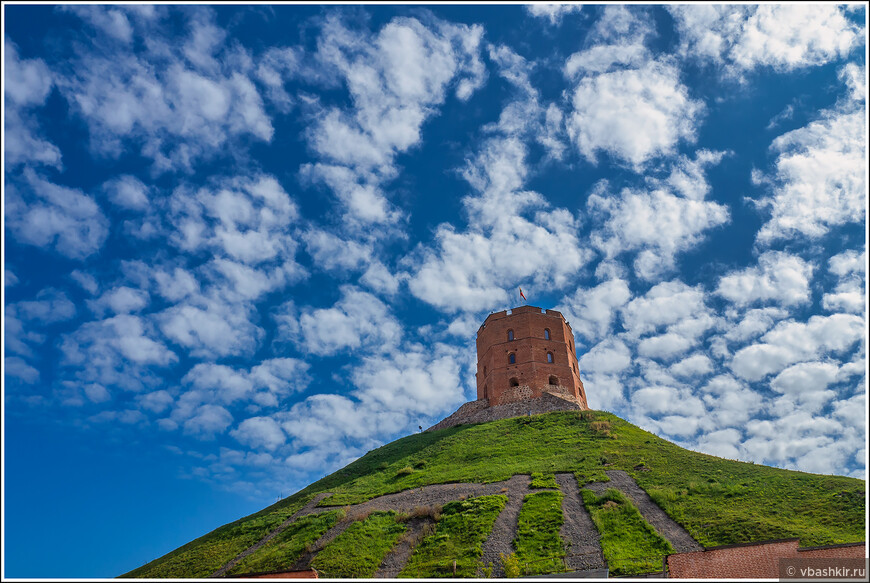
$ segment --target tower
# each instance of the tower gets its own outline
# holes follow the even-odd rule
[[[477,400],[487,399],[488,405],[505,404],[540,397],[544,392],[575,398],[583,409],[588,409],[584,388],[579,376],[579,367],[575,352],[573,331],[560,312],[529,306],[522,306],[511,310],[490,314],[478,330],[477,341]]]

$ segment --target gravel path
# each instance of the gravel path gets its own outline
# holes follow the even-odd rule
[[[575,477],[572,473],[557,473],[555,477],[563,496],[562,507],[564,521],[560,533],[561,539],[568,544],[566,560],[568,567],[571,571],[578,571],[605,568],[605,562],[600,543],[600,535],[582,501],[579,494],[579,487]]]
[[[507,490],[508,502],[495,521],[491,533],[483,544],[482,565],[493,564],[493,577],[504,577],[504,572],[501,559],[501,553],[506,555],[515,551],[512,544],[517,532],[517,525],[518,517],[525,495],[530,492],[529,486],[532,478],[528,475],[520,474],[514,476],[505,482]],[[482,577],[482,570],[477,574]]]
[[[376,511],[409,512],[420,507],[442,506],[451,501],[484,495],[507,494],[507,504],[495,521],[492,531],[483,545],[482,565],[493,564],[493,576],[504,577],[501,555],[514,552],[513,541],[516,536],[518,517],[525,495],[531,492],[529,475],[518,474],[505,481],[487,484],[461,483],[432,485],[381,496],[359,504],[348,506],[346,517],[317,539],[310,551],[303,554],[293,566],[294,570],[306,569],[319,551],[340,534],[355,520]],[[563,495],[563,510],[564,522],[559,535],[569,544],[567,560],[569,568],[579,571],[604,567],[598,533],[579,495],[579,488],[572,473],[556,474],[556,480]],[[645,519],[681,553],[703,549],[688,533],[661,510],[626,472],[617,470],[606,471],[611,481],[584,485],[600,496],[607,488],[617,488],[630,498]],[[426,525],[432,523],[431,517],[414,518],[408,522],[409,533],[387,555],[374,576],[380,578],[394,578],[404,567],[419,539],[419,534]],[[343,506],[317,506],[331,493],[320,493],[256,544],[244,551],[209,577],[221,577],[241,560],[259,549],[300,516],[338,509]]]
[[[416,517],[409,520],[406,524],[407,530],[399,539],[394,547],[387,553],[378,569],[374,574],[374,578],[386,578],[395,579],[407,563],[416,546],[423,539],[423,531],[426,526],[434,524],[434,520],[430,517]]]
[[[704,550],[702,546],[690,536],[688,532],[665,513],[633,479],[623,470],[609,470],[605,472],[611,480],[607,482],[600,482],[586,485],[585,487],[600,495],[608,488],[616,488],[632,500],[645,520],[661,535],[668,540],[677,552],[687,552]]]
[[[315,497],[299,510],[284,521],[274,530],[268,534],[262,539],[235,557],[222,567],[210,575],[209,578],[215,578],[223,576],[226,572],[233,568],[237,563],[260,548],[276,536],[295,520],[301,516],[312,513],[319,502],[332,494],[330,493],[318,493]]]

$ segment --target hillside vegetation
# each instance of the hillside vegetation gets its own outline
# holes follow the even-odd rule
[[[725,459],[685,450],[606,412],[554,412],[410,435],[372,451],[356,461],[266,509],[222,527],[123,576],[128,577],[205,577],[268,533],[317,493],[333,492],[322,504],[351,505],[385,494],[427,485],[454,482],[497,482],[518,474],[532,474],[547,485],[555,472],[574,472],[580,484],[607,480],[604,470],[626,470],[665,512],[684,527],[702,546],[713,546],[798,536],[803,547],[864,540],[865,482],[854,478],[810,474]]]

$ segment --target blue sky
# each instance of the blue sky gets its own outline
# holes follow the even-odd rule
[[[31,6],[4,4],[4,415],[5,575],[9,577],[113,577],[294,491],[376,447],[434,423],[475,397],[475,333],[488,313],[519,305],[519,285],[532,305],[561,310],[572,325],[590,407],[608,410],[683,446],[720,456],[806,471],[864,477],[866,454],[866,17],[864,5],[500,6]]]

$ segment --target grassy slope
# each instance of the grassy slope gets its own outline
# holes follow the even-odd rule
[[[507,497],[503,495],[492,495],[472,498],[467,500],[450,502],[443,507],[441,518],[437,523],[433,534],[425,538],[416,548],[399,577],[424,578],[453,577],[455,560],[455,577],[476,578],[483,545],[495,521],[507,502]]]
[[[557,490],[530,494],[526,496],[518,518],[517,534],[514,545],[522,575],[536,575],[566,571],[563,558],[566,554],[560,532],[563,523],[562,502],[563,494]]]
[[[290,569],[295,561],[305,552],[308,546],[312,544],[330,528],[334,525],[339,518],[339,512],[331,511],[320,514],[314,514],[303,516],[296,520],[267,543],[253,553],[244,558],[229,571],[227,575],[262,572],[269,572]]]
[[[645,521],[635,506],[619,490],[609,489],[599,498],[590,490],[581,490],[584,503],[600,533],[602,549],[612,575],[627,575],[653,572],[662,569],[662,557],[675,551],[670,543],[658,534],[654,528]]]
[[[722,459],[685,450],[605,412],[559,412],[538,416],[514,418],[411,435],[377,449],[279,503],[219,529],[128,574],[132,576],[202,576],[191,571],[155,569],[178,553],[188,553],[230,535],[227,529],[289,511],[317,492],[335,492],[326,502],[330,504],[355,504],[384,494],[426,485],[451,482],[490,482],[504,480],[515,474],[574,472],[582,483],[604,479],[603,469],[623,469],[633,476],[663,509],[703,545],[710,546],[798,536],[805,546],[864,540],[864,481],[851,478],[817,475]]]
[[[345,531],[318,553],[311,566],[319,572],[321,577],[334,578],[372,578],[386,555],[396,541],[406,530],[405,525],[397,521],[397,514],[393,512],[375,512],[365,519],[352,523]]]

